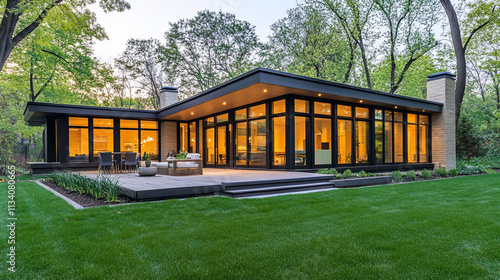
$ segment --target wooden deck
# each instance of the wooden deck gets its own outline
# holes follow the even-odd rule
[[[159,199],[204,196],[216,194],[220,194],[223,190],[224,184],[229,183],[289,180],[315,178],[327,176],[313,173],[284,171],[248,170],[222,169],[204,168],[203,175],[179,176],[158,175],[150,177],[142,177],[135,173],[125,173],[111,174],[109,175],[118,178],[120,185],[120,193],[138,200],[152,200]],[[96,174],[87,174],[90,176],[96,176]]]

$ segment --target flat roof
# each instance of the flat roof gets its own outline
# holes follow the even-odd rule
[[[268,99],[290,94],[307,97],[312,97],[343,102],[358,103],[362,100],[364,105],[370,105],[385,108],[397,108],[403,110],[419,112],[425,111],[430,113],[442,111],[443,104],[426,100],[404,96],[312,78],[283,72],[264,68],[257,68],[205,91],[158,110],[141,110],[73,105],[28,102],[25,112],[25,121],[32,125],[38,125],[47,118],[60,114],[103,117],[138,118],[187,121]]]

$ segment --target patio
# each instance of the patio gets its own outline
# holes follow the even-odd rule
[[[203,175],[179,176],[158,175],[151,177],[142,177],[135,173],[110,173],[109,175],[118,179],[121,186],[120,193],[129,197],[139,200],[150,200],[172,198],[193,197],[220,194],[226,191],[226,187],[237,188],[241,186],[260,186],[272,184],[274,189],[280,188],[284,190],[284,185],[288,186],[293,185],[297,187],[307,183],[309,188],[332,188],[334,184],[328,183],[333,176],[312,173],[284,171],[246,170],[203,168]],[[97,176],[97,173],[85,173],[89,176]]]

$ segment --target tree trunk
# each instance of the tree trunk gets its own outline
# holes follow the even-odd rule
[[[453,6],[449,0],[440,0],[441,3],[447,15],[450,26],[450,29],[456,58],[457,68],[456,84],[455,93],[455,118],[456,127],[458,127],[458,123],[460,115],[461,107],[464,95],[466,83],[466,68],[465,49],[463,46],[461,33],[457,16]]]

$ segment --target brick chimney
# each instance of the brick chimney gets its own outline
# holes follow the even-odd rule
[[[178,88],[174,87],[162,87],[162,88],[160,92],[160,108],[163,108],[178,102]]]
[[[434,113],[431,118],[432,132],[432,161],[435,165],[435,168],[444,167],[448,170],[456,168],[456,138],[455,115],[455,75],[449,72],[440,72],[427,76],[427,100],[432,101],[439,102],[444,104],[442,113]]]

